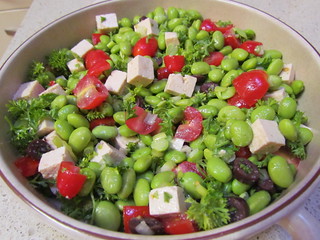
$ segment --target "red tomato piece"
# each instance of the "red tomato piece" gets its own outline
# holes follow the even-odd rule
[[[49,82],[49,86],[52,86],[56,84],[57,83],[53,80]]]
[[[260,42],[249,40],[244,42],[240,45],[240,49],[241,48],[252,54],[257,55],[255,56],[259,56],[263,55],[263,52],[261,46],[262,48],[262,43]]]
[[[39,161],[32,158],[28,156],[24,156],[19,158],[14,162],[15,165],[24,177],[29,177],[35,175],[37,172],[38,174],[38,169]]]
[[[126,120],[126,125],[132,130],[140,134],[145,135],[151,133],[159,128],[159,124],[161,123],[161,119],[157,117],[157,115],[149,113],[142,108],[135,105],[134,109],[137,116]]]
[[[103,125],[106,126],[114,126],[115,124],[115,119],[114,121],[113,117],[108,117],[100,119],[95,119],[90,122],[90,128],[91,130],[97,126]]]
[[[204,19],[200,26],[200,29],[203,30],[210,32],[215,31],[222,31],[220,32],[224,33],[232,28],[233,26],[234,25],[230,24],[224,27],[220,27],[216,25],[213,21],[209,19],[205,19],[205,21]]]
[[[101,41],[100,38],[103,34],[99,33],[93,33],[91,38],[92,40],[93,45],[95,45],[99,43]]]
[[[218,66],[220,65],[222,60],[224,59],[224,55],[220,52],[211,52],[208,57],[207,55],[203,60],[205,62],[209,64],[210,65]]]
[[[61,163],[58,173],[57,178],[57,188],[60,194],[65,197],[69,199],[70,199],[76,196],[82,188],[82,187],[86,180],[86,176],[81,174],[80,173],[80,168],[74,165],[74,164],[75,163],[66,161]]]
[[[240,41],[236,36],[233,30],[234,29],[230,29],[228,30],[224,33],[225,41],[225,45],[230,45],[233,49],[238,48],[241,46],[241,42]]]
[[[253,106],[253,105],[246,104],[248,103],[243,99],[241,97],[237,92],[233,97],[229,98],[227,102],[228,102],[229,105],[231,105],[241,108],[249,108]]]
[[[161,67],[157,69],[157,79],[159,80],[163,79],[167,79],[169,77],[170,73],[167,67]]]
[[[137,42],[133,48],[133,56],[137,56],[139,55],[143,56],[147,56],[154,57],[155,56],[158,49],[158,43],[156,38],[147,36],[148,37],[144,37],[137,41]]]
[[[181,71],[185,64],[185,60],[184,56],[180,55],[166,55],[164,58],[164,63],[166,67],[170,73],[178,72],[182,72]]]
[[[190,233],[197,232],[197,228],[194,222],[191,220],[187,218],[187,214],[183,213],[178,213],[180,214],[172,214],[162,217],[161,220],[164,225],[166,233],[171,235],[180,234],[185,234]]]
[[[108,95],[108,91],[107,89],[101,81],[96,77],[88,75],[86,75],[80,80],[73,91],[75,95],[77,98],[77,106],[82,109],[92,109],[98,106],[104,101],[107,99]]]
[[[86,54],[84,58],[85,62],[85,65],[87,69],[88,69],[95,65],[96,63],[104,61],[111,59],[109,55],[107,53],[102,50],[98,49],[94,49],[92,50],[91,50],[87,53]]]
[[[98,62],[94,65],[89,68],[87,74],[93,76],[98,77],[105,71],[109,70],[111,67],[109,63],[105,61],[102,61]]]
[[[184,173],[187,172],[192,172],[196,173],[203,178],[207,177],[206,176],[206,172],[195,163],[193,162],[185,161],[181,163],[177,166],[177,167],[173,169],[173,173],[174,171],[177,175],[180,172]]]
[[[123,209],[123,217],[124,231],[127,233],[131,233],[130,227],[129,226],[129,220],[135,217],[150,217],[149,208],[148,206],[124,206]]]
[[[175,134],[175,137],[178,138],[184,139],[184,140],[189,142],[194,140],[198,138],[201,133],[203,128],[202,123],[202,118],[203,120],[201,113],[196,109],[192,107],[188,106],[184,111],[184,117],[185,123],[179,125]]]
[[[234,79],[233,84],[235,88],[241,99],[243,99],[247,105],[252,106],[260,99],[265,95],[268,90],[269,86],[268,79],[268,75],[265,71],[261,70],[251,70],[253,71],[245,72],[243,73]]]

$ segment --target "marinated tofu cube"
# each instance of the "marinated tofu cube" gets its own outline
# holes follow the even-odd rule
[[[183,77],[180,73],[178,74],[170,74],[168,78],[167,84],[166,84],[164,92],[174,95],[181,95],[185,94],[186,96],[191,97],[194,91],[196,85],[197,79],[194,77],[187,75]]]
[[[251,125],[253,132],[253,139],[250,145],[249,144],[250,151],[254,154],[263,154],[272,153],[278,150],[280,147],[285,145],[285,139],[283,135],[281,133],[278,128],[278,125],[276,121],[262,119],[258,119]]]
[[[66,95],[66,93],[62,87],[58,84],[55,84],[51,86],[44,91],[39,95],[42,95],[52,93],[59,95]]]
[[[134,31],[140,33],[141,37],[143,37],[147,36],[151,34],[156,35],[160,34],[159,33],[158,23],[154,20],[149,18],[147,18],[134,25]]]
[[[81,61],[77,59],[74,59],[70,61],[67,64],[67,65],[71,73],[74,73],[86,70],[85,66],[84,65]]]
[[[167,49],[170,45],[173,46],[179,46],[180,42],[179,41],[178,34],[175,32],[165,32],[165,41]]]
[[[141,85],[145,87],[152,83],[154,79],[154,69],[152,59],[142,56],[139,55],[135,57],[128,63],[127,70],[127,82],[135,86],[139,86]]]
[[[71,51],[77,55],[78,56],[82,58],[83,58],[86,53],[94,48],[93,46],[88,40],[84,39],[82,40],[76,45],[72,48],[71,47]]]
[[[287,84],[292,84],[290,83],[294,80],[295,76],[295,73],[293,68],[293,64],[289,63],[290,64],[284,64],[283,68],[280,74],[279,75],[282,79],[283,82]]]
[[[25,99],[30,100],[30,99],[38,97],[40,93],[41,93],[46,90],[44,88],[38,81],[30,81],[32,82],[28,82],[21,84],[17,92],[14,94],[13,99],[14,100],[21,99]]]
[[[62,147],[58,148],[43,154],[40,160],[38,170],[42,175],[44,179],[54,179],[57,177],[58,171],[62,162],[67,161],[73,162],[73,160],[69,152],[66,147]]]
[[[273,98],[277,101],[279,102],[287,96],[287,94],[284,88],[280,88],[279,90],[274,91],[270,93],[268,93],[263,97],[264,99]]]
[[[177,186],[166,186],[168,187],[164,187],[153,189],[149,194],[149,207],[150,215],[161,215],[186,212],[185,211],[187,210],[186,206],[184,193],[182,188]]]
[[[137,137],[125,137],[121,135],[117,135],[114,140],[114,145],[117,149],[125,154],[127,153],[127,145],[130,143],[137,143],[139,142],[139,138]]]
[[[37,135],[41,137],[45,136],[46,135],[47,135],[53,131],[54,131],[54,121],[47,119],[45,119],[41,121],[38,128]]]
[[[97,30],[101,33],[108,33],[118,28],[118,26],[117,15],[114,13],[110,13],[108,14],[97,15],[96,18],[96,22]]]
[[[106,88],[112,93],[119,95],[121,95],[124,91],[127,84],[127,73],[122,71],[117,70],[113,70],[110,75],[107,79],[105,83]]]
[[[96,145],[95,150],[97,154],[97,155],[90,160],[93,162],[97,162],[101,164],[102,165],[106,162],[112,163],[116,165],[117,165],[126,157],[125,154],[111,145],[102,140]]]

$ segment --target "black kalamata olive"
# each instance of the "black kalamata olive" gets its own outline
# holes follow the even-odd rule
[[[228,207],[230,210],[230,222],[235,222],[245,218],[248,216],[249,216],[249,207],[247,203],[243,198],[237,197],[229,197],[227,198],[228,202]]]
[[[163,62],[163,59],[160,57],[155,57],[153,58],[159,67],[160,66],[161,66]]]
[[[275,186],[274,184],[270,178],[266,170],[265,169],[261,169],[263,170],[260,170],[260,175],[259,179],[257,183],[257,189],[262,190],[269,191],[267,192],[274,193],[276,190]]]
[[[200,87],[200,92],[208,93],[209,91],[213,91],[214,89],[214,88],[218,85],[212,82],[205,82],[207,83],[203,83]]]
[[[146,16],[142,16],[139,18],[139,22],[140,22],[144,20],[148,18]]]
[[[197,85],[201,85],[205,82],[206,78],[206,76],[202,75],[191,75],[196,78],[197,78]]]
[[[31,141],[28,145],[26,149],[26,154],[34,159],[39,160],[41,159],[42,154],[43,154],[52,150],[50,146],[45,140],[41,139],[38,139]]]
[[[136,104],[138,107],[145,108],[145,103],[144,98],[140,96],[136,96]]]
[[[248,184],[252,184],[258,181],[259,179],[259,175],[260,175],[258,167],[253,163],[247,159],[245,158],[237,158],[234,160],[233,169],[233,174],[236,179],[243,183]]]
[[[136,218],[131,218],[129,222],[129,227],[132,233],[140,234],[145,235],[155,235],[164,234],[164,227],[162,223],[163,222],[161,222],[155,218],[151,217],[134,217]]]

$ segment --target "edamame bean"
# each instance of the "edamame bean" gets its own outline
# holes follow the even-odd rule
[[[215,107],[220,111],[223,107],[228,106],[227,102],[223,100],[214,98],[215,99],[212,99],[206,104],[211,105]]]
[[[277,75],[282,71],[284,64],[282,60],[283,59],[274,59],[267,68],[266,71],[269,75]]]
[[[253,57],[255,58],[250,58],[243,62],[241,66],[241,69],[244,71],[248,71],[252,69],[256,68],[258,62],[257,58]]]
[[[212,69],[208,74],[208,77],[211,81],[215,83],[219,83],[222,79],[224,75],[224,71],[223,70],[219,68],[214,68],[216,69]]]
[[[167,151],[164,156],[164,160],[167,161],[174,161],[176,163],[180,163],[186,160],[187,157],[185,153],[174,149],[170,149],[172,150]]]
[[[125,124],[123,125],[121,125],[118,129],[119,134],[122,136],[127,137],[132,137],[137,135],[137,132],[136,132],[132,130]]]
[[[229,182],[232,178],[232,172],[230,168],[227,164],[226,162],[225,162],[221,159],[217,157],[211,156],[207,161],[207,173],[213,177],[217,180],[221,182],[225,183]]]
[[[138,173],[142,173],[148,170],[152,163],[152,156],[148,155],[149,156],[143,156],[136,160],[136,161],[133,166],[133,169]]]
[[[121,220],[121,215],[118,209],[112,202],[108,201],[102,201],[98,202],[94,210],[94,224],[102,228],[107,229],[112,231],[116,231],[120,228]]]
[[[193,103],[192,99],[187,98],[185,99],[181,99],[177,101],[174,103],[176,106],[183,107],[191,106]]]
[[[90,124],[88,120],[82,115],[77,113],[72,113],[68,115],[67,114],[67,119],[68,123],[74,127],[75,128],[84,127],[89,128]]]
[[[60,109],[66,105],[67,103],[67,99],[66,95],[60,95],[56,97],[51,103],[51,109]]]
[[[153,96],[147,96],[143,99],[145,99],[146,103],[150,104],[150,105],[155,107],[156,106],[161,102],[161,99],[159,97],[155,96],[151,95]]]
[[[151,188],[153,189],[168,186],[174,186],[175,184],[174,180],[175,178],[175,173],[172,171],[165,171],[163,172],[157,173],[153,178],[151,182]]]
[[[152,149],[160,152],[164,152],[165,151],[169,148],[170,144],[170,143],[164,131],[153,136],[153,141],[152,139],[151,147]]]
[[[189,26],[188,33],[188,37],[191,41],[192,40],[196,39],[198,32],[199,32],[198,29],[194,28],[196,27],[191,26],[190,28]]]
[[[167,15],[168,19],[172,19],[177,18],[179,17],[179,13],[178,10],[174,7],[169,7],[167,10]]]
[[[87,196],[91,192],[96,181],[96,175],[95,171],[89,168],[82,168],[80,171],[80,173],[86,176],[86,180],[81,190],[78,194],[80,196]]]
[[[231,54],[231,58],[232,57],[236,59],[241,62],[245,60],[246,60],[246,59],[249,55],[249,54],[246,50],[239,48],[237,48],[233,50]]]
[[[171,32],[176,26],[177,28],[177,26],[182,24],[183,20],[182,18],[175,18],[170,20],[169,20],[167,24],[168,24],[168,27]]]
[[[128,198],[131,193],[133,192],[135,185],[136,179],[136,175],[135,171],[131,168],[129,168],[125,170],[122,176],[122,185],[121,189],[117,194],[120,199],[124,199]]]
[[[151,135],[139,135],[140,139],[142,142],[144,144],[148,146],[150,146],[152,142],[152,138],[153,139]]]
[[[282,57],[282,53],[278,50],[270,49],[268,49],[264,51],[264,53],[263,57],[271,57],[273,59],[281,59]]]
[[[285,97],[284,100],[283,98],[279,104],[278,111],[278,115],[283,118],[291,119],[295,114],[297,109],[297,104],[295,100],[293,98],[289,97]]]
[[[203,160],[204,153],[203,155],[203,150],[201,149],[193,149],[188,155],[187,157],[187,161],[196,163],[197,162],[201,160],[202,158]]]
[[[212,39],[214,48],[218,50],[222,50],[224,46],[225,40],[224,42],[224,37],[221,31],[215,31],[212,35]],[[225,54],[222,52],[224,55],[228,55],[226,54]],[[232,47],[231,50],[232,52]]]
[[[122,177],[118,169],[113,167],[108,167],[108,166],[104,168],[101,173],[100,178],[101,183],[104,190],[107,194],[116,194],[121,190],[122,184]]]
[[[158,48],[161,50],[165,50],[166,48],[165,36],[165,32],[160,32],[158,36],[158,40],[157,38],[158,44]]]
[[[251,196],[247,199],[247,201],[249,208],[249,214],[252,215],[260,211],[266,207],[270,202],[271,201],[271,197],[269,193],[267,191],[263,190],[256,192]]]
[[[286,93],[289,95],[292,95],[293,93],[293,88],[292,90],[291,86],[287,85],[289,84],[282,83],[279,88],[284,88]]]
[[[118,135],[118,131],[116,127],[114,126],[110,126],[98,125],[100,126],[96,126],[92,131],[92,133],[96,138],[106,140],[106,141],[110,139],[114,138]]]
[[[270,106],[262,105],[253,110],[250,116],[251,121],[252,123],[256,121],[258,119],[274,120],[276,114],[275,110],[271,107]]]
[[[224,75],[221,81],[220,86],[225,87],[231,86],[233,81],[239,74],[237,70],[233,69],[234,70],[231,70]]]
[[[249,190],[251,186],[248,184],[243,183],[237,180],[238,179],[233,179],[231,186],[232,190],[233,193],[237,195],[241,195],[242,194],[248,190]]]
[[[178,33],[179,36],[183,36],[187,35],[188,31],[188,27],[184,25],[179,25],[175,27],[173,31],[174,32]]]
[[[120,26],[125,27],[131,27],[132,25],[131,20],[129,18],[123,17],[125,18],[121,18],[119,22]]]
[[[139,178],[141,179],[138,179],[135,186],[133,195],[134,201],[136,206],[148,206],[149,202],[149,195],[151,188],[150,190],[150,186],[149,181],[143,178]]]
[[[54,128],[57,133],[63,140],[68,141],[69,138],[74,129],[69,123],[65,120],[58,119],[54,124]]]
[[[185,172],[182,176],[182,177],[179,181],[180,184],[188,194],[189,194],[195,199],[201,199],[201,197],[205,195],[207,191],[203,185],[202,187],[203,181],[203,180],[197,173],[191,172]]]
[[[198,108],[198,109],[201,114],[203,118],[208,118],[214,116],[216,116],[218,112],[218,110],[215,106],[209,105],[203,105]]]
[[[200,149],[202,150],[206,148],[205,143],[203,141],[203,135],[202,135],[195,140],[189,143],[189,146],[193,149]]]
[[[226,106],[222,108],[221,109],[218,114],[217,120],[223,122],[225,122],[230,119],[241,120],[243,120],[244,121],[246,117],[243,111],[239,108],[235,106]]]
[[[115,112],[113,115],[113,119],[115,120],[115,122],[121,125],[124,125],[126,120],[126,112],[122,111],[117,111],[119,112]]]
[[[216,135],[212,134],[206,134],[204,137],[203,141],[205,145],[208,149],[213,150],[213,149],[215,146],[216,141],[217,137]]]
[[[83,151],[86,146],[88,145],[91,140],[92,134],[91,136],[91,131],[86,127],[78,127],[80,128],[76,128],[70,135],[68,142],[72,149],[75,153],[79,153]]]
[[[146,179],[151,185],[151,182],[154,176],[154,173],[150,170],[147,171],[143,173],[138,175],[137,178],[138,179],[142,178]]]
[[[279,88],[282,83],[282,78],[280,76],[276,75],[269,75],[268,80],[269,85],[269,89],[273,91],[279,89]]]
[[[297,96],[298,95],[304,90],[304,82],[300,80],[294,80],[293,82],[292,80],[291,87],[292,89],[294,94]]]
[[[313,132],[309,129],[305,127],[300,127],[298,128],[299,138],[300,140],[303,145],[306,145],[307,144],[312,140],[313,136]]]
[[[151,88],[149,88],[152,93],[155,94],[162,92],[163,92],[167,83],[167,80],[163,79],[162,80],[156,81],[149,87]]]
[[[291,120],[289,119],[282,119],[279,123],[279,125],[278,126],[280,131],[285,138],[291,141],[296,141],[298,138],[298,132],[295,126]]]
[[[124,206],[135,206],[135,204],[133,200],[117,200],[115,203],[116,206],[122,213]]]
[[[77,103],[77,99],[76,96],[72,95],[68,95],[66,96],[67,98],[67,104],[75,105],[76,107]]]
[[[130,56],[132,53],[132,47],[130,42],[122,41],[124,42],[120,42],[119,45],[120,51],[123,55],[128,56]]]
[[[133,159],[129,157],[125,157],[120,163],[120,166],[127,168],[133,168],[134,162],[134,160]]]
[[[66,120],[68,115],[72,113],[79,113],[79,110],[77,106],[70,104],[63,106],[58,112],[58,118],[62,120]]]
[[[204,30],[201,30],[197,33],[196,38],[198,40],[204,40],[209,38],[209,32],[208,32]]]
[[[139,159],[140,158],[147,156],[150,156],[151,155],[151,151],[152,151],[150,147],[142,147],[140,148],[139,148],[133,152],[131,156],[135,161]]]
[[[234,86],[226,87],[216,86],[214,89],[214,93],[215,93],[217,98],[220,99],[225,100],[231,98],[236,92],[235,88]]]
[[[229,58],[224,58],[221,62],[221,68],[226,71],[230,71],[234,69],[237,69],[239,67],[239,63],[238,63],[237,59],[231,57]]]
[[[282,157],[278,156],[273,156],[270,160],[268,164],[268,172],[271,179],[277,186],[284,188],[288,188],[292,183],[294,179],[294,177],[291,169],[289,165],[286,160]]]
[[[253,132],[250,126],[247,122],[239,120],[235,120],[230,127],[230,133],[232,142],[237,146],[242,147],[248,146],[251,142],[253,138]]]
[[[172,122],[174,123],[178,123],[183,120],[184,116],[184,112],[182,107],[173,107],[175,108],[170,108],[168,111],[169,116],[172,118]]]
[[[110,51],[112,54],[116,54],[120,52],[120,48],[119,44],[117,44],[113,46]]]
[[[209,73],[210,71],[210,65],[208,63],[204,62],[194,62],[191,67],[191,73],[195,75],[205,75]]]

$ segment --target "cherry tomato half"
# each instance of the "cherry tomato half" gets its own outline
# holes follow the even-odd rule
[[[147,56],[154,57],[155,56],[158,49],[158,43],[156,38],[147,36],[148,37],[144,37],[137,41],[137,42],[133,48],[133,56],[137,56],[139,55],[143,56]]]
[[[24,177],[29,177],[34,175],[39,172],[38,171],[39,161],[32,158],[28,156],[24,156],[19,158],[14,162],[15,165]]]
[[[224,34],[225,40],[225,45],[228,45],[232,47],[233,49],[238,48],[241,46],[241,42],[240,41],[236,36],[235,31],[234,33],[233,29],[229,29],[231,30],[227,30]]]
[[[105,101],[108,96],[108,91],[107,89],[101,81],[96,77],[88,75],[85,75],[78,83],[73,91],[75,95],[77,98],[77,106],[82,109],[92,109],[98,106],[104,101]]]
[[[149,208],[148,206],[124,206],[123,209],[123,219],[124,231],[127,233],[131,233],[131,231],[129,225],[130,219],[134,218],[135,217],[150,217]]]
[[[84,58],[86,69],[87,67],[88,73],[86,74],[91,75],[97,77],[98,77],[105,71],[110,69],[111,67],[109,63],[106,61],[110,59],[109,55],[102,50],[98,49],[92,49],[94,50],[90,50],[85,56]]]
[[[100,38],[103,34],[99,33],[93,33],[91,37],[93,45],[95,45],[99,43],[101,41]]]
[[[207,55],[203,60],[205,62],[209,64],[210,65],[218,66],[220,65],[222,60],[224,59],[224,55],[220,52],[211,52],[208,57]]]
[[[192,220],[188,219],[187,214],[183,213],[178,213],[180,214],[172,214],[162,217],[161,220],[165,228],[165,232],[168,234],[172,235],[179,234],[185,234],[195,232],[197,231],[197,228],[195,224]]]
[[[210,19],[207,19],[203,20],[203,21],[200,26],[200,29],[203,30],[210,32],[217,31],[222,31],[220,32],[224,33],[234,27],[233,26],[232,24],[227,25],[224,27],[220,27],[211,20]]]
[[[255,41],[249,40],[244,42],[240,45],[240,49],[241,48],[245,50],[248,52],[257,56],[259,56],[263,55],[262,44],[263,43]]]
[[[185,60],[184,56],[180,55],[168,55],[164,56],[164,63],[166,67],[170,73],[178,72],[182,72],[181,71],[185,64]]]
[[[169,77],[170,73],[167,67],[161,67],[157,69],[157,79],[159,80],[163,79],[167,79]]]
[[[86,180],[86,176],[81,174],[80,173],[80,168],[76,166],[75,166],[73,162],[72,162],[65,161],[61,163],[58,173],[57,178],[57,188],[60,194],[65,197],[69,199],[73,198],[74,197],[78,194]]]

